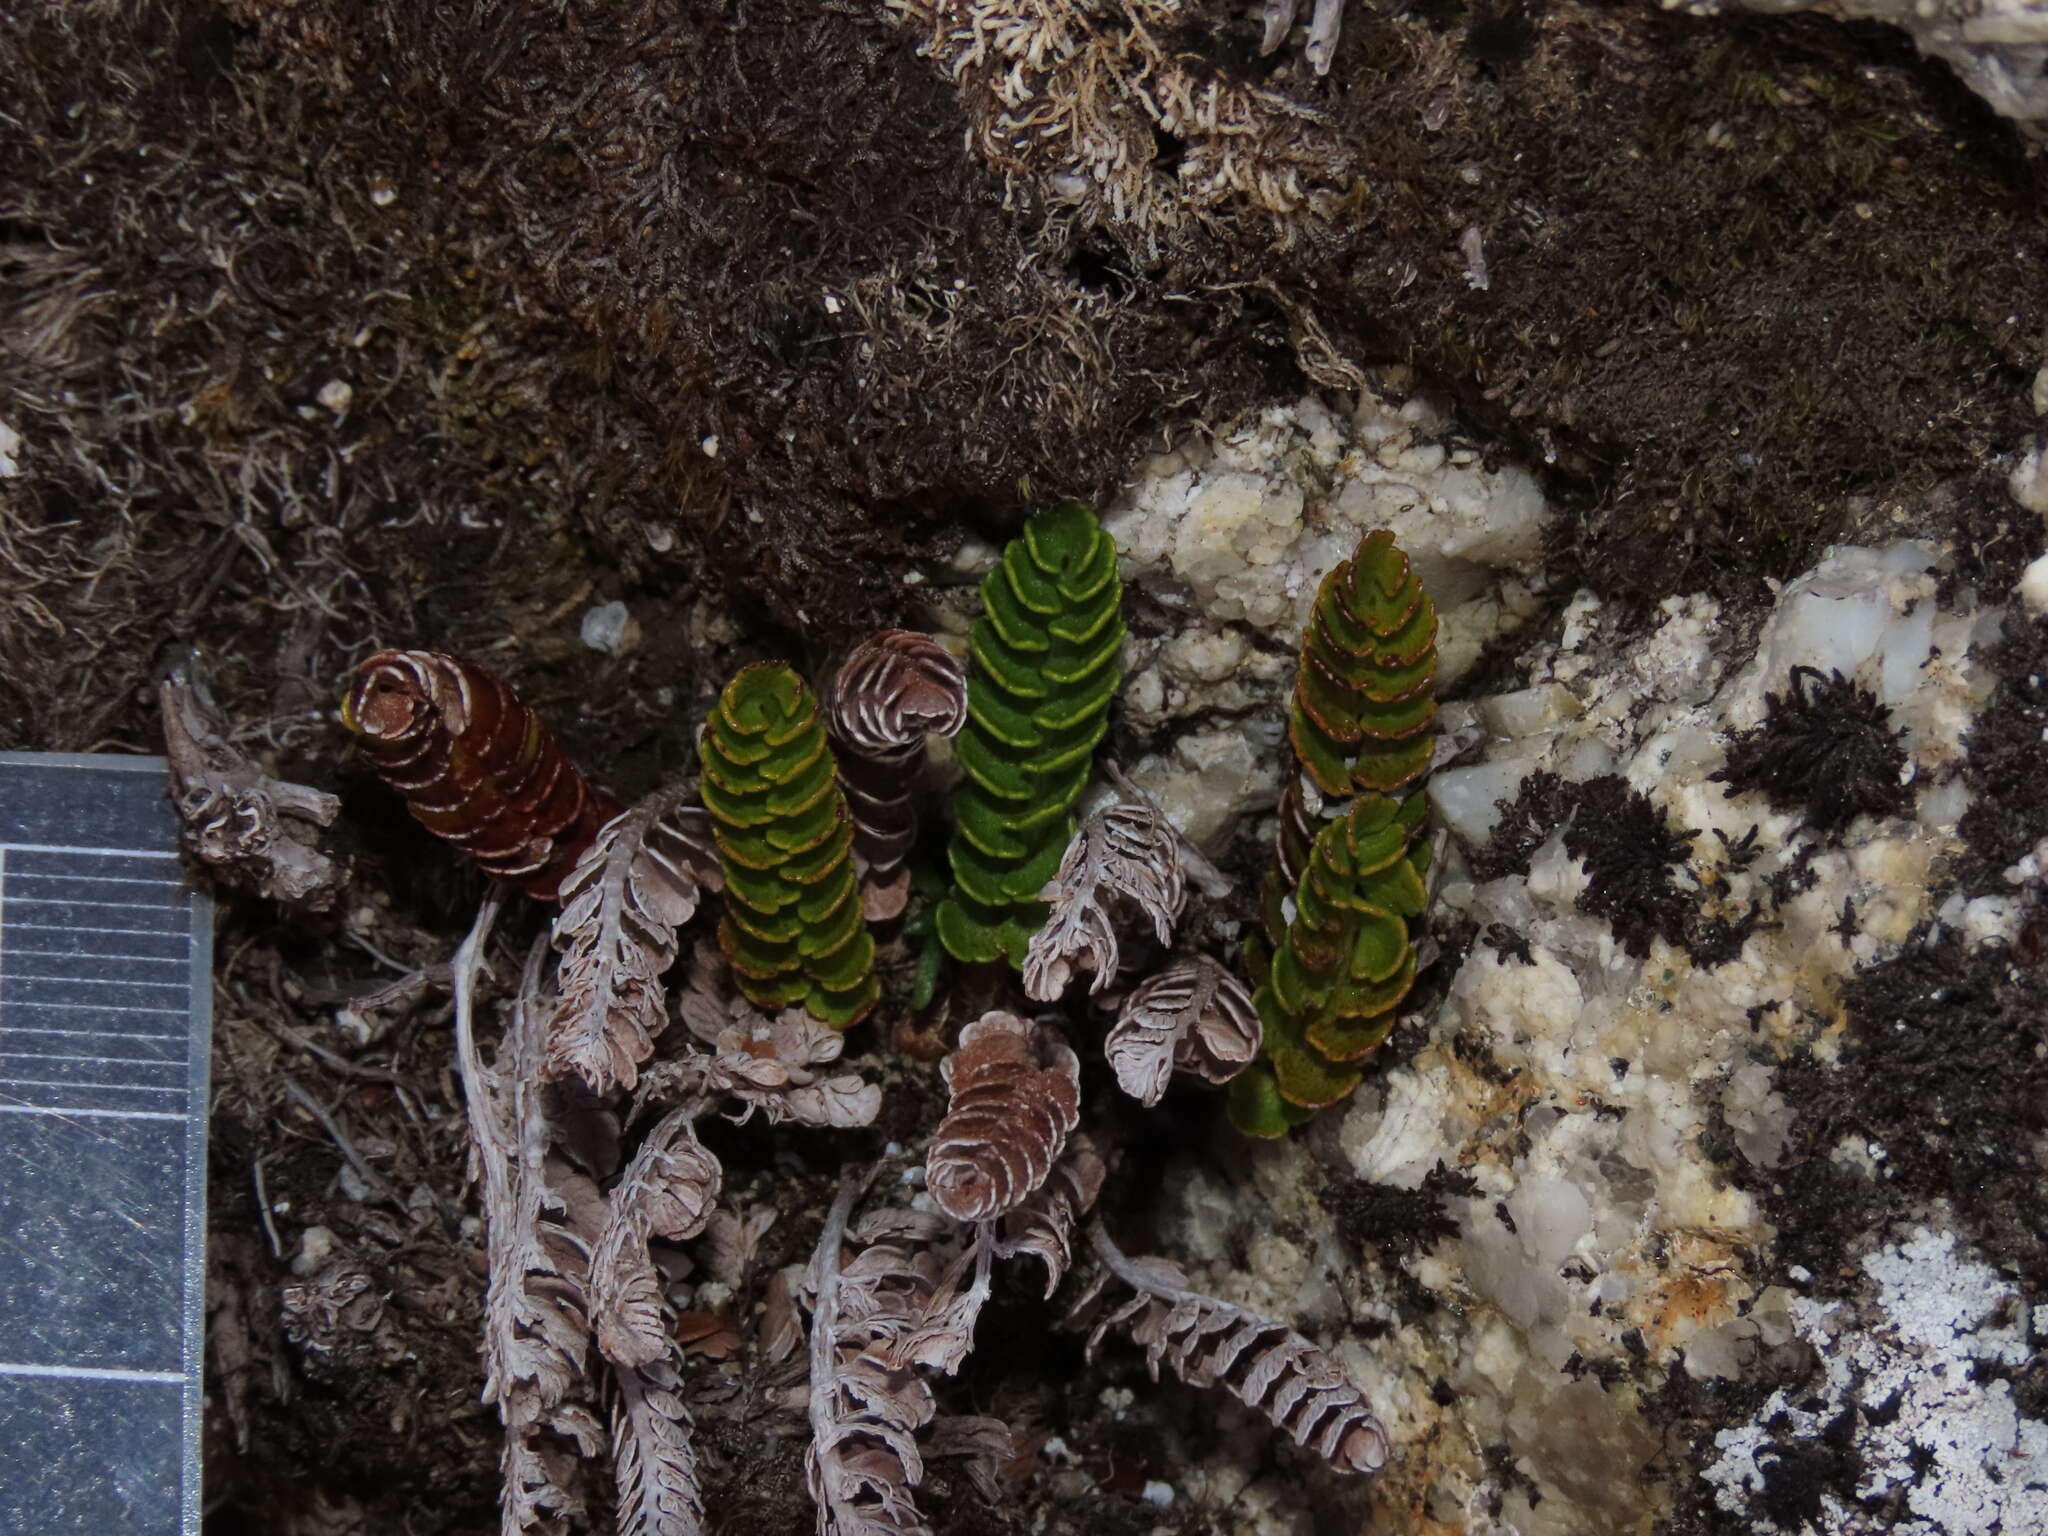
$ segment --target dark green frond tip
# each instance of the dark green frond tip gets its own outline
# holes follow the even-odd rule
[[[1419,793],[1402,800],[1367,790],[1316,835],[1294,897],[1293,913],[1270,956],[1253,999],[1264,1027],[1263,1058],[1234,1085],[1230,1103],[1233,1121],[1249,1135],[1273,1136],[1349,1095],[1361,1080],[1360,1064],[1383,1044],[1415,976],[1416,958],[1408,923],[1425,911],[1427,846],[1420,838],[1427,804]]]
[[[710,816],[727,886],[718,936],[743,994],[758,1007],[773,1010],[799,1005],[820,1021],[842,1030],[866,1016],[880,994],[872,969],[874,943],[863,921],[851,852],[852,824],[815,704],[794,670],[777,662],[744,667],[723,691],[701,734],[702,800]]]
[[[1437,614],[1433,603],[1388,532],[1379,529],[1363,537],[1352,558],[1333,569],[1323,582],[1304,636],[1289,731],[1300,764],[1326,796],[1347,796],[1359,789],[1393,793],[1426,774],[1434,746]]]
[[[1037,893],[1055,874],[1074,827],[1072,807],[1090,778],[1094,751],[1107,729],[1109,706],[1121,681],[1118,654],[1124,634],[1115,546],[1086,505],[1072,500],[1033,516],[982,585],[983,614],[971,625],[968,722],[954,743],[965,777],[953,797],[952,888],[936,912],[936,930],[947,951],[962,962],[1019,964],[1048,911]]]

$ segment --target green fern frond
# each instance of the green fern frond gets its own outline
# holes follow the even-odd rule
[[[1349,1095],[1361,1079],[1360,1064],[1382,1045],[1414,980],[1417,960],[1407,924],[1426,909],[1428,844],[1420,836],[1428,803],[1419,793],[1402,800],[1368,790],[1317,834],[1294,897],[1294,916],[1271,951],[1257,945],[1249,957],[1258,984],[1253,1000],[1265,1030],[1262,1059],[1234,1082],[1231,1099],[1232,1119],[1248,1134],[1273,1136]]]
[[[1320,829],[1296,781],[1282,797],[1276,860],[1261,889],[1265,937],[1248,939],[1245,958],[1258,987],[1254,999],[1266,1030],[1262,1059],[1232,1085],[1233,1120],[1248,1134],[1276,1136],[1350,1094],[1362,1077],[1358,1065],[1379,1048],[1413,982],[1417,963],[1407,924],[1426,907],[1427,843],[1419,837],[1428,806],[1417,785],[1429,770],[1434,748],[1437,613],[1390,533],[1376,529],[1323,582],[1304,636],[1289,733],[1303,773],[1329,800]]]
[[[1363,537],[1352,558],[1333,569],[1322,583],[1304,638],[1289,733],[1302,766],[1326,796],[1348,796],[1358,789],[1393,793],[1423,777],[1431,761],[1437,622],[1436,608],[1389,532],[1379,529]]]
[[[1117,659],[1124,632],[1114,544],[1086,505],[1071,500],[1032,517],[982,585],[983,615],[971,626],[968,721],[954,745],[966,777],[953,797],[952,890],[936,912],[937,931],[948,953],[975,964],[1004,959],[1017,966],[1048,911],[1036,894],[1055,874],[1074,827],[1072,808],[1087,783],[1121,677]]]
[[[799,1006],[834,1028],[847,1028],[870,1012],[880,993],[872,969],[874,943],[862,919],[856,876],[850,853],[853,828],[824,730],[811,696],[792,669],[777,662],[743,668],[724,689],[701,734],[702,799],[711,819],[727,887],[718,936],[744,995],[764,1010]]]

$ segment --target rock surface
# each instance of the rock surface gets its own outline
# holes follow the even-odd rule
[[[1378,1078],[1298,1142],[1257,1150],[1246,1178],[1181,1169],[1168,1240],[1217,1292],[1337,1340],[1400,1448],[1370,1495],[1382,1517],[1533,1536],[1588,1536],[1716,1513],[1721,1529],[1853,1531],[1881,1503],[1915,1532],[2033,1529],[2048,1476],[2045,1405],[1981,1373],[2026,1365],[2044,1297],[1973,1256],[1968,1224],[1935,1202],[1912,1230],[1856,1233],[1825,1280],[1784,1258],[1769,1184],[1803,1177],[1787,1160],[1804,1105],[1780,1084],[1786,1062],[1851,1080],[1861,1032],[1895,1026],[1848,1004],[1856,978],[1941,944],[2002,955],[2029,929],[2041,873],[2017,868],[1989,895],[1953,888],[1972,797],[1969,736],[1999,680],[1986,660],[2004,629],[2033,621],[1955,580],[1939,536],[1835,547],[1745,621],[1703,595],[1669,596],[1644,624],[1585,590],[1540,615],[1542,501],[1513,468],[1482,473],[1429,439],[1422,413],[1368,400],[1351,425],[1312,401],[1224,426],[1206,446],[1151,461],[1112,515],[1132,583],[1171,616],[1169,636],[1141,643],[1131,722],[1173,739],[1138,769],[1191,831],[1263,806],[1280,772],[1284,649],[1320,573],[1361,527],[1390,523],[1446,594],[1447,671],[1454,680],[1486,645],[1514,647],[1513,687],[1445,705],[1445,724],[1484,736],[1479,760],[1439,771],[1428,789],[1449,835],[1432,922],[1450,949],[1435,1002],[1416,1009]],[[1882,1184],[1886,1147],[1851,1138],[1825,1151],[1833,1166]],[[1746,1410],[1724,1422],[1674,1406],[1688,1385]],[[1231,659],[1208,684],[1184,657]],[[1283,1495],[1271,1519],[1238,1529],[1287,1529]]]

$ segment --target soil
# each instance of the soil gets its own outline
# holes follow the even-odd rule
[[[188,659],[267,770],[339,792],[347,895],[323,918],[222,898],[211,1191],[207,1532],[477,1532],[495,1527],[499,1427],[480,1399],[481,1263],[442,993],[364,1009],[366,993],[450,955],[482,888],[351,756],[333,708],[352,665],[386,643],[471,654],[508,677],[592,775],[629,800],[688,768],[704,706],[738,664],[773,655],[815,674],[855,635],[953,601],[950,554],[1052,495],[1109,496],[1138,454],[1184,428],[1310,388],[1302,316],[1359,365],[1447,400],[1468,429],[1536,466],[1562,507],[1557,578],[1648,608],[1669,591],[1709,591],[1740,614],[1888,495],[1937,485],[1964,579],[2002,590],[2025,557],[1989,459],[2025,435],[2025,389],[2047,321],[2048,161],[1895,34],[1816,20],[1697,20],[1632,5],[1438,1],[1352,12],[1327,80],[1255,56],[1256,7],[1214,0],[1173,44],[1212,70],[1264,82],[1313,110],[1360,173],[1344,216],[1292,232],[1233,218],[1164,245],[1125,225],[1081,226],[967,152],[970,107],[879,6],[797,0],[589,0],[455,7],[354,0],[143,0],[1,12],[0,419],[22,435],[19,476],[0,482],[0,748],[157,752],[154,681]],[[1938,949],[1865,979],[1849,1008],[1963,1042],[1939,1063],[1871,1035],[1891,1096],[1854,1104],[1815,1066],[1793,1153],[1816,1169],[1850,1121],[1901,1154],[1897,1200],[1934,1196],[1980,1139],[1915,1133],[1930,1111],[1992,1133],[1966,1217],[2036,1287],[2048,1281],[2038,1243],[2014,1225],[2043,1097],[2024,999],[2033,979]],[[1206,1396],[1145,1384],[1129,1349],[1090,1364],[1021,1282],[1002,1291],[952,1408],[999,1413],[1072,1449],[993,1505],[943,1467],[928,1485],[941,1531],[1118,1533],[1199,1528],[1140,1496],[1232,1430]],[[929,1067],[876,1045],[889,1123],[840,1140],[735,1131],[724,1150],[739,1200],[778,1211],[755,1273],[807,1254],[839,1164],[928,1127],[942,1102]],[[1974,894],[2048,830],[2031,763],[2042,720],[2039,629],[2015,631],[1974,771],[1986,787],[1962,877]],[[796,1425],[736,1389],[701,1428],[719,1531],[784,1531],[810,1523]],[[1823,1186],[1785,1219],[1826,1246],[1869,1217],[1867,1194]],[[1361,1188],[1340,1197],[1352,1239],[1388,1264],[1389,1223],[1432,1220]],[[1658,827],[1619,901],[1683,928]],[[580,642],[581,615],[610,600],[631,605],[638,643],[610,656]],[[904,1014],[916,958],[900,937],[885,949],[886,1006]],[[1185,1144],[1221,1134],[1213,1114],[1180,1113],[1149,1132]],[[1491,280],[1472,285],[1458,235],[1481,228]],[[1566,807],[1529,805],[1523,860]],[[1968,1006],[1929,1012],[1960,981]]]

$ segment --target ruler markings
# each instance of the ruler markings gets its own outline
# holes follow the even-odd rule
[[[39,1000],[0,999],[0,1018],[4,1018],[5,1012],[17,1009],[62,1009],[98,1013],[107,1012],[151,1014],[167,1014],[184,1017],[188,1010],[164,1007],[130,1006],[95,1003],[69,1003]]]
[[[184,1063],[163,1057],[55,1057],[31,1051],[8,1051],[0,1048],[0,1059],[7,1061],[91,1061],[105,1067],[184,1067]]]
[[[181,1085],[168,1087],[152,1085],[109,1083],[83,1083],[0,1077],[0,1086],[23,1088],[49,1088],[66,1089],[80,1092],[99,1091],[182,1094],[187,1090]]]
[[[92,847],[34,843],[0,842],[0,852],[60,855],[67,857],[91,857],[144,859],[175,862],[179,856],[176,850]]]
[[[0,1375],[31,1377],[172,1383],[182,1384],[187,1378],[184,1372],[151,1371],[130,1369],[36,1365],[23,1363],[0,1362]]]
[[[0,1417],[37,1470],[29,1505],[0,1497],[0,1527],[46,1529],[128,1531],[156,1536],[198,1536],[200,1396],[204,1330],[205,1134],[211,982],[211,907],[183,884],[162,761],[0,754],[0,1074],[0,1110],[0,1295],[0,1329],[10,1341],[0,1362]],[[94,1432],[107,1423],[125,1426],[119,1437]]]

